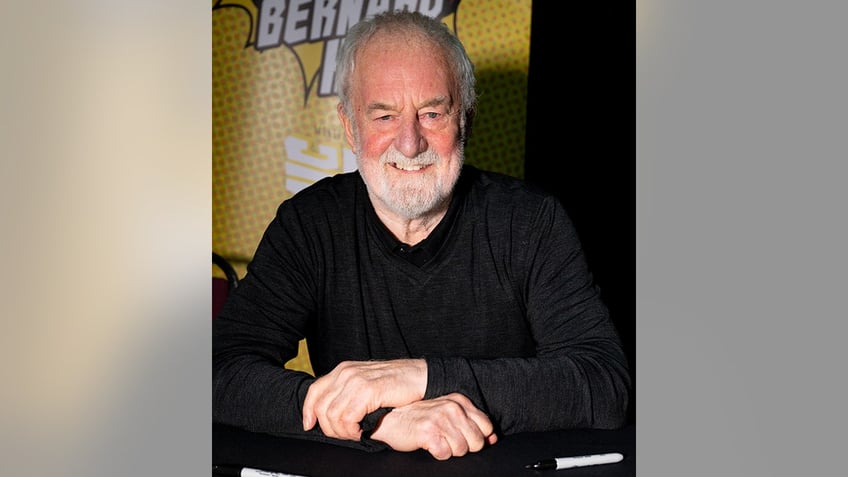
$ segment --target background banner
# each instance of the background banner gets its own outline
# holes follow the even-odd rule
[[[212,2],[212,28],[213,54],[212,249],[232,261],[241,276],[279,203],[322,177],[355,170],[355,157],[347,145],[336,112],[337,99],[334,88],[335,54],[348,28],[366,16],[390,9],[411,9],[441,19],[462,40],[477,70],[479,102],[478,113],[466,153],[466,163],[523,178],[524,168],[526,107],[530,40],[531,0],[457,0],[453,1],[345,0],[330,1],[264,0],[219,0]]]

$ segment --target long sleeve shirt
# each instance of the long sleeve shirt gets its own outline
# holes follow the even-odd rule
[[[306,337],[314,375],[323,376],[343,360],[382,360],[417,357],[426,360],[428,376],[425,399],[459,391],[491,418],[499,434],[581,427],[614,428],[624,423],[630,388],[627,362],[614,326],[590,274],[575,230],[559,200],[510,177],[464,166],[447,214],[427,239],[415,247],[426,248],[423,260],[410,260],[410,250],[393,238],[377,217],[358,171],[320,180],[282,203],[267,229],[244,278],[213,324],[213,420],[258,432],[303,437],[376,451],[386,446],[366,437],[357,443],[324,437],[318,426],[307,433],[302,430],[302,407],[308,387],[316,377],[283,367],[298,351],[298,341]]]

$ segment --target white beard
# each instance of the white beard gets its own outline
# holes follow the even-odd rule
[[[437,210],[449,200],[454,186],[459,177],[463,156],[461,147],[458,153],[460,160],[454,174],[448,177],[433,172],[400,179],[390,180],[385,172],[386,168],[397,167],[403,169],[412,169],[435,164],[439,167],[444,165],[446,161],[439,157],[435,152],[428,150],[411,159],[406,157],[395,149],[390,148],[380,156],[379,166],[372,166],[378,173],[372,183],[363,175],[370,192],[374,195],[387,207],[393,212],[408,219],[420,218],[433,211]],[[358,166],[362,169],[362,163]]]

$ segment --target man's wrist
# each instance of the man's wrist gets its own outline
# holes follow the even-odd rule
[[[383,423],[388,414],[390,414],[393,408],[381,408],[374,412],[367,414],[361,425],[363,430],[361,440],[372,439],[382,441],[382,438],[374,437],[374,433],[379,435]]]

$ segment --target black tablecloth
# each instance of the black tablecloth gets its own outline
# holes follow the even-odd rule
[[[385,476],[417,477],[484,476],[552,477],[557,476],[579,477],[588,476],[635,476],[635,424],[619,430],[569,430],[501,436],[498,443],[479,452],[442,461],[436,460],[425,451],[399,452],[389,450],[371,453],[347,447],[304,440],[285,438],[250,432],[223,425],[213,424],[213,464],[230,465],[303,475],[311,477],[360,476],[378,477]],[[618,463],[554,471],[527,470],[524,466],[542,459],[604,453],[621,452],[625,459]]]

